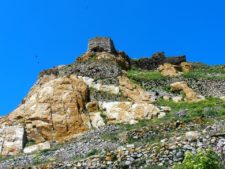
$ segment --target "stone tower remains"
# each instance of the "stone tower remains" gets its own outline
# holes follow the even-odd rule
[[[116,51],[116,49],[115,49],[113,41],[112,42],[111,38],[103,37],[95,37],[97,38],[90,39],[88,43],[88,51],[99,52],[106,51],[104,52],[115,53]]]

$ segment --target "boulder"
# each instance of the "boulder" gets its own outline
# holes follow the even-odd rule
[[[42,78],[38,82],[30,91],[28,95],[17,109],[10,113],[8,117],[8,121],[15,121],[24,125],[27,133],[28,140],[30,139],[35,140],[36,143],[39,143],[51,140],[59,141],[63,141],[70,138],[75,134],[88,130],[88,128],[83,119],[86,115],[83,113],[88,97],[88,89],[86,84],[75,76],[69,76],[71,77],[49,78],[46,80]]]
[[[192,67],[190,63],[186,62],[182,62],[180,66],[181,66],[182,71],[186,73],[191,71],[192,69]]]
[[[7,155],[15,155],[21,153],[23,149],[24,143],[25,145],[25,140],[26,140],[24,127],[23,127],[20,125],[15,125],[11,126],[2,126],[0,129],[0,155],[6,156]]]
[[[195,141],[199,138],[200,134],[199,132],[195,131],[188,131],[190,132],[186,132],[185,135],[186,140],[191,141]]]
[[[150,103],[151,102],[151,98],[149,93],[144,90],[144,89],[139,86],[140,85],[135,84],[129,80],[126,76],[119,76],[118,78],[119,82],[119,86],[120,90],[124,96],[128,98],[131,101],[138,103],[142,103],[146,102]]]
[[[34,152],[44,150],[52,148],[51,147],[50,143],[47,141],[48,142],[40,143],[35,145],[29,146],[24,148],[23,152],[26,154],[29,154]]]
[[[145,103],[141,103],[123,102],[103,102],[99,103],[101,109],[105,111],[105,114],[109,123],[133,123],[134,121],[137,122],[137,120],[148,119],[150,119],[154,117],[157,117],[160,111],[157,107],[151,104]]]
[[[185,100],[187,101],[194,102],[202,100],[198,98],[197,93],[193,91],[194,90],[190,88],[185,81],[181,81],[183,82],[177,82],[173,83],[170,85],[173,92],[174,91],[183,91],[185,95]]]
[[[174,77],[179,75],[176,69],[175,70],[175,66],[169,63],[165,63],[165,64],[159,66],[158,70],[159,70],[162,76]]]

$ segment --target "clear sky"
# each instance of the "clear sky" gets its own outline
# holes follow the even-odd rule
[[[144,56],[151,56],[154,52],[161,51],[165,51],[169,56],[186,54],[189,61],[199,61],[210,64],[225,64],[225,0],[120,0],[19,0],[1,0],[0,5],[0,56],[1,60],[0,73],[1,80],[0,87],[0,115],[5,115],[17,107],[17,106],[25,96],[36,80],[39,72],[44,69],[63,64],[67,64],[73,62],[77,56],[86,51],[88,39],[97,36],[108,36],[113,39],[117,49],[126,51],[130,57],[137,58]]]

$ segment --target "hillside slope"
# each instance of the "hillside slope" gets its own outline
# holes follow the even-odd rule
[[[81,56],[72,64],[55,67],[41,72],[37,81],[28,94],[17,108],[7,116],[0,118],[0,168],[36,168],[41,169],[54,168],[172,168],[185,162],[188,150],[194,155],[201,150],[204,154],[209,150],[217,155],[217,164],[221,169],[225,162],[225,66],[210,66],[199,63],[188,63],[185,56],[168,57],[162,52],[156,53],[152,57],[133,60],[124,52],[117,51],[111,39],[100,37],[90,40],[88,51]]]

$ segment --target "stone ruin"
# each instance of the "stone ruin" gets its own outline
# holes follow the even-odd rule
[[[161,65],[165,63],[169,63],[173,65],[179,65],[183,62],[186,62],[186,57],[185,55],[172,57],[167,57],[164,52],[158,52],[154,54],[153,55],[153,56],[149,58],[141,58],[137,60],[135,60],[131,59],[131,65],[134,67],[147,70],[154,70],[158,68]]]
[[[103,51],[111,53],[115,53],[116,51],[115,46],[114,48],[114,44],[111,38],[105,37],[95,37],[97,38],[90,39],[88,43],[88,51],[95,52],[103,52]]]
[[[96,38],[89,39],[88,46],[88,50],[86,54],[79,58],[77,59],[79,63],[80,62],[84,61],[91,57],[93,52],[95,53],[98,52],[107,52],[112,54],[117,57],[114,58],[122,58],[122,60],[124,60],[130,65],[125,67],[127,69],[131,67],[133,67],[148,70],[154,70],[158,68],[159,66],[164,64],[165,63],[169,63],[173,65],[179,65],[183,62],[186,62],[186,57],[184,54],[183,56],[167,57],[164,52],[158,52],[152,55],[152,57],[148,58],[141,58],[137,60],[134,60],[130,58],[124,53],[119,52],[115,49],[114,44],[111,38],[107,37],[94,37]]]

